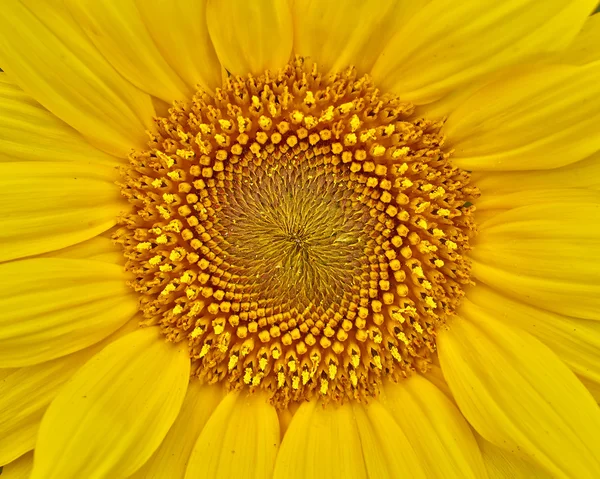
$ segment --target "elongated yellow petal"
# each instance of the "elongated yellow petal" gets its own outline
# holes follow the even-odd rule
[[[184,344],[174,345],[166,342],[157,328],[146,328],[125,336],[109,345],[85,364],[59,394],[47,410],[40,428],[32,479],[100,477],[127,477],[139,469],[158,447],[176,418],[184,398],[189,380],[190,361]]]
[[[447,383],[444,378],[443,373],[441,369],[438,365],[432,365],[431,367],[423,376],[426,380],[430,382],[440,391],[454,404],[454,399]]]
[[[119,164],[120,160],[107,154],[92,146],[76,131],[47,110],[25,93],[16,85],[9,81],[5,73],[0,73],[0,162],[9,161],[46,161],[55,162],[78,161],[84,163],[101,163],[115,166]]]
[[[387,384],[384,391],[387,398],[386,406],[390,409],[394,418],[405,433],[408,440],[421,460],[429,478],[476,478],[485,477],[485,469],[478,446],[468,425],[462,415],[447,397],[430,382],[417,374],[399,384]]]
[[[600,385],[600,321],[591,321],[573,318],[553,313],[544,309],[533,307],[500,294],[495,290],[484,285],[470,289],[468,295],[469,301],[481,308],[485,309],[503,322],[525,330],[536,337],[552,349],[569,368],[579,376]]]
[[[33,0],[4,0],[0,17],[0,60],[2,67],[24,90],[57,116],[80,132],[97,146],[116,156],[126,156],[132,147],[143,147],[147,141],[145,129],[151,127],[153,112],[150,97],[139,90],[117,73],[85,36],[82,30],[67,12],[59,0],[40,2]]]
[[[33,453],[29,453],[22,456],[16,460],[4,466],[2,471],[2,475],[3,479],[29,479],[33,466]]]
[[[237,477],[264,479],[272,477],[275,458],[279,445],[279,425],[276,411],[268,402],[268,395],[257,392],[249,395],[244,391],[241,392],[231,392],[221,401],[203,429],[192,451],[185,479],[206,478],[225,479]]]
[[[332,405],[325,408],[315,400],[302,404],[295,414],[283,440],[276,462],[274,475],[274,479],[300,479],[310,477],[325,477],[333,479],[356,479],[368,477],[360,440],[360,434],[350,404],[339,407]]]
[[[373,76],[379,85],[400,95],[403,99],[419,104],[434,101],[459,86],[468,83],[478,76],[524,59],[539,52],[556,51],[566,47],[575,36],[596,4],[595,0],[551,0],[544,2],[543,8],[537,0],[466,0],[459,3],[453,0],[434,0],[422,9],[393,37],[373,68]]]
[[[449,115],[476,92],[485,86],[495,81],[518,76],[524,72],[533,71],[541,67],[545,67],[550,64],[565,64],[584,65],[600,58],[600,54],[597,47],[600,42],[600,15],[593,15],[587,19],[581,30],[570,44],[567,49],[554,53],[538,53],[537,55],[529,56],[521,63],[494,70],[468,83],[457,88],[437,101],[418,107],[416,111],[417,115],[432,118],[441,118]]]
[[[554,61],[583,65],[595,61],[600,60],[600,52],[597,47],[600,43],[600,14],[596,13],[588,18],[584,24],[581,30],[570,45],[562,52],[558,53]]]
[[[369,73],[378,56],[394,34],[421,8],[426,4],[427,0],[417,0],[408,2],[400,0],[385,0],[374,3],[360,0],[352,0],[341,3],[315,0],[296,0],[293,4],[294,32],[294,53],[307,57],[318,64],[320,72],[339,71],[351,65],[355,66],[360,74]]]
[[[487,471],[489,479],[504,479],[508,478],[515,479],[551,479],[552,476],[540,468],[519,456],[496,446],[477,435],[479,445]]]
[[[594,381],[589,380],[585,377],[579,376],[579,378],[582,383],[594,398],[599,405],[600,405],[600,384]]]
[[[549,348],[524,331],[519,331],[495,319],[481,308],[465,319],[457,318],[438,337],[439,356],[444,375],[462,412],[472,425],[483,437],[497,446],[526,455],[557,478],[596,478],[600,473],[600,410],[587,390]]]
[[[546,195],[552,195],[554,199],[548,198],[546,202],[515,208],[501,213],[482,223],[476,245],[470,255],[473,259],[473,274],[479,280],[509,296],[531,305],[569,316],[591,319],[600,319],[600,218],[597,213],[600,206],[600,197],[597,192],[584,191],[582,196],[577,190],[548,190]],[[586,202],[568,201],[578,196],[591,198]],[[543,200],[544,195],[540,195],[538,199]]]
[[[121,266],[98,261],[55,259],[44,258],[16,261],[0,265],[0,353],[0,366],[5,367],[17,367],[30,365],[56,358],[82,349],[103,339],[127,322],[137,312],[137,299],[125,284]]]
[[[0,398],[0,464],[4,464],[13,460],[35,447],[37,431],[45,409],[58,392],[60,388],[72,375],[82,363],[72,356],[81,356],[80,352],[66,358],[62,358],[31,367],[18,369],[8,377],[0,381],[0,390],[2,394]]]
[[[504,171],[500,172],[490,171],[475,173],[473,177],[473,181],[481,191],[483,201],[499,194],[513,193],[520,194],[525,190],[531,189],[574,188],[587,188],[600,189],[600,151],[583,160],[560,168],[540,170],[522,171]]]
[[[121,247],[117,245],[108,236],[97,236],[88,240],[59,250],[53,251],[36,256],[40,258],[55,258],[78,259],[82,259],[100,261],[114,264],[123,265],[125,261]]]
[[[130,479],[161,479],[169,477],[178,478],[184,477],[191,452],[203,428],[224,396],[224,391],[222,387],[217,385],[201,385],[199,381],[191,380],[181,410],[176,420],[158,449],[142,468],[135,473]]]
[[[66,162],[62,163],[17,162],[19,163],[0,163],[0,202],[5,210],[0,220],[0,261],[4,261],[47,252],[69,246],[96,236],[114,225],[117,216],[127,208],[114,183],[117,173],[114,168],[86,163]]]
[[[489,84],[475,93],[450,115],[444,127],[448,140],[448,145],[455,149],[454,159],[457,165],[468,170],[526,170],[555,168],[579,161],[600,150],[600,133],[596,127],[600,116],[600,62],[582,66],[560,65],[539,66],[519,75],[510,75]]]
[[[136,5],[155,44],[165,59],[174,70],[186,83],[190,89],[195,90],[198,83],[209,92],[221,84],[221,67],[210,38],[206,21],[206,6],[207,0],[136,0]],[[169,28],[165,25],[176,25],[176,28]]]
[[[121,0],[117,2],[101,2],[86,0],[68,0],[67,5],[71,13],[93,43],[117,71],[143,91],[169,102],[190,97],[192,92],[171,68],[158,49],[142,19],[135,0]],[[171,29],[178,30],[176,25],[163,24],[164,30]]]
[[[134,318],[114,333],[102,341],[82,350],[64,357],[32,366],[16,369],[0,370],[0,465],[11,461],[34,448],[40,423],[44,412],[63,386],[82,365],[93,355],[118,338],[135,330],[139,322],[138,318]],[[10,372],[4,376],[2,372]]]
[[[524,207],[528,207],[551,204],[557,204],[570,205],[573,210],[577,209],[577,204],[586,203],[591,205],[600,203],[600,193],[596,190],[592,188],[545,188],[543,189],[529,189],[517,192],[499,193],[487,195],[481,197],[477,199],[477,209],[481,211],[487,212],[491,210],[506,211],[510,222],[518,221],[526,210],[520,209]],[[496,219],[494,215],[494,219],[489,221],[489,226],[500,226],[507,218]]]
[[[464,85],[461,85],[435,102],[417,106],[415,110],[416,114],[427,118],[440,119],[447,117],[456,110],[477,92],[488,85],[502,80],[506,78],[510,78],[534,71],[541,66],[546,66],[550,61],[552,54],[548,53],[541,53],[529,57],[521,63],[512,64],[486,73]]]
[[[284,66],[289,59],[292,51],[293,32],[292,27],[292,18],[288,0],[254,0],[250,2],[243,0],[208,0],[207,15],[208,29],[217,54],[224,68],[232,74],[237,75],[255,74],[262,73],[265,69],[275,70]]]
[[[404,432],[398,425],[388,410],[378,401],[374,401],[367,406],[360,404],[352,404],[359,433],[363,456],[368,477],[399,477],[426,478],[425,465],[422,456],[416,454]]]

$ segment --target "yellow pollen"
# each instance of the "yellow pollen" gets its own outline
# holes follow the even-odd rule
[[[359,77],[353,67],[325,77],[298,57],[282,70],[254,77],[228,77],[212,97],[199,90],[189,102],[176,102],[165,118],[157,118],[147,149],[132,153],[119,185],[132,206],[114,237],[124,250],[131,286],[139,295],[144,325],[158,325],[170,342],[187,342],[194,379],[207,383],[223,382],[229,389],[260,389],[269,392],[273,404],[281,408],[316,396],[325,401],[367,400],[378,395],[383,379],[400,381],[416,370],[426,370],[436,349],[436,332],[456,311],[471,274],[465,253],[475,233],[472,204],[479,195],[468,174],[454,166],[440,132],[443,122],[416,117],[414,106],[393,95],[381,93],[368,76]]]

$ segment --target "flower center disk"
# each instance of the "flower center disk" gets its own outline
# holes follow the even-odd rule
[[[169,341],[188,341],[194,376],[207,383],[224,382],[231,388],[264,388],[271,393],[272,402],[279,407],[320,394],[324,400],[367,399],[377,394],[383,379],[400,380],[416,369],[426,371],[436,350],[435,331],[455,312],[469,278],[469,265],[464,256],[475,230],[471,204],[478,190],[469,184],[469,175],[452,165],[439,131],[443,124],[414,117],[414,107],[392,95],[380,95],[368,76],[357,77],[354,68],[324,77],[299,58],[277,73],[245,78],[229,78],[213,97],[200,90],[189,103],[174,104],[167,118],[159,118],[147,150],[133,153],[119,185],[133,207],[115,236],[124,249],[132,286],[140,295],[145,325],[159,324]]]

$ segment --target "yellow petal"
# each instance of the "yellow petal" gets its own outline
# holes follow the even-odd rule
[[[426,478],[422,456],[416,454],[402,429],[396,422],[388,410],[378,400],[374,400],[367,406],[355,403],[352,404],[356,422],[359,432],[363,455],[368,477],[379,478],[387,477],[392,478],[401,477]]]
[[[363,479],[368,477],[360,440],[359,432],[351,405],[347,403],[339,407],[332,404],[325,407],[314,400],[302,404],[295,414],[283,440],[275,465],[274,479],[328,478],[333,479]]]
[[[553,313],[546,310],[530,306],[501,294],[494,290],[483,285],[469,289],[468,296],[470,302],[494,315],[499,320],[515,327],[523,329],[536,337],[553,350],[556,355],[577,375],[590,381],[600,384],[600,321],[592,321],[573,318]]]
[[[437,119],[445,118],[457,109],[470,97],[483,88],[488,85],[504,79],[520,75],[527,72],[534,71],[542,65],[543,66],[549,63],[553,55],[549,53],[540,53],[528,57],[520,63],[509,65],[484,74],[464,85],[459,86],[438,100],[427,104],[417,106],[415,110],[416,115],[428,118]]]
[[[498,171],[481,172],[473,174],[473,182],[482,191],[482,199],[491,198],[498,194],[515,193],[520,194],[523,190],[534,189],[569,188],[600,188],[600,151],[585,159],[559,168],[542,170],[520,171]]]
[[[427,0],[406,1],[392,0],[383,0],[375,4],[361,0],[352,0],[342,3],[313,0],[296,0],[293,4],[294,34],[294,53],[307,57],[317,63],[320,72],[339,71],[351,65],[356,67],[360,74],[369,73],[378,56],[394,34],[418,11],[426,4]]]
[[[5,367],[17,367],[30,365],[56,358],[82,349],[103,339],[127,322],[137,312],[137,298],[125,284],[125,279],[121,266],[97,261],[59,259],[28,259],[0,265],[0,353],[0,366]]]
[[[600,150],[600,133],[596,127],[600,119],[600,62],[583,66],[553,65],[540,66],[519,75],[509,75],[487,85],[468,98],[458,109],[451,113],[443,129],[448,139],[448,146],[455,149],[454,160],[457,165],[468,170],[524,170],[557,168],[581,160]]]
[[[459,87],[437,101],[417,108],[416,115],[432,118],[441,118],[447,116],[476,92],[488,84],[501,79],[520,75],[524,72],[534,71],[544,65],[561,63],[582,65],[600,59],[600,53],[597,47],[600,42],[600,15],[588,17],[581,30],[570,44],[567,49],[554,53],[540,53],[523,59],[521,63],[496,70],[484,75],[477,79]]]
[[[280,437],[282,440],[286,433],[293,418],[294,412],[290,408],[286,408],[277,411],[280,427]]]
[[[600,44],[600,14],[596,14],[588,17],[581,30],[567,49],[557,55],[554,61],[583,65],[600,59],[600,52],[598,48]]]
[[[600,206],[600,196],[595,192],[585,192],[599,197],[594,201],[584,202],[563,201],[572,190],[549,190],[547,194],[553,194],[555,199],[542,203],[519,207],[499,214],[482,223],[475,247],[469,254],[473,261],[473,273],[476,279],[515,299],[560,314],[587,319],[600,319],[600,217],[598,213]]]
[[[507,213],[511,221],[519,220],[525,210],[519,208],[558,203],[565,205],[572,205],[572,209],[576,210],[576,205],[581,203],[596,204],[600,203],[600,193],[594,189],[580,188],[545,188],[543,189],[528,189],[516,192],[489,194],[481,197],[477,199],[477,210],[486,212],[490,210],[515,210]],[[498,225],[506,219],[494,220],[489,225]]]
[[[134,0],[121,0],[117,2],[100,2],[85,0],[68,0],[67,7],[92,42],[117,71],[143,91],[169,102],[176,100],[183,100],[191,96],[192,92],[171,68],[158,49],[144,23]],[[163,30],[178,30],[178,25],[163,23]]]
[[[81,353],[76,354],[27,368],[16,369],[14,373],[0,381],[0,390],[2,394],[0,398],[0,464],[4,464],[13,460],[35,447],[37,431],[45,409],[58,392],[60,388],[72,375],[83,362],[76,359]]]
[[[116,217],[127,208],[114,183],[117,173],[113,168],[86,163],[53,163],[20,162],[16,163],[0,163],[0,199],[4,212],[0,220],[0,241],[3,245],[0,251],[0,261],[4,261],[42,253],[66,247],[91,238],[112,227],[116,222]]]
[[[426,469],[428,478],[474,478],[485,477],[485,469],[478,446],[465,419],[450,400],[430,382],[418,375],[414,375],[398,384],[387,384],[384,390],[387,400],[386,405],[405,434]]]
[[[504,479],[508,478],[515,479],[552,479],[550,475],[542,469],[511,452],[504,450],[492,444],[479,436],[477,436],[480,448],[487,471],[489,479]]]
[[[452,402],[455,401],[445,379],[442,371],[440,367],[436,365],[432,365],[428,371],[422,376],[430,382],[440,391]]]
[[[91,357],[116,339],[135,330],[139,322],[139,318],[134,318],[106,339],[82,350],[64,357],[32,366],[16,369],[0,370],[11,372],[5,376],[0,373],[0,465],[11,461],[34,448],[42,416],[50,403],[57,395],[63,386],[82,365]]]
[[[466,0],[458,3],[453,0],[434,0],[422,9],[393,37],[373,68],[373,75],[379,86],[393,91],[406,100],[419,104],[434,101],[460,85],[464,85],[481,75],[519,61],[535,53],[560,50],[568,45],[595,6],[596,0],[547,0],[541,9],[537,0]]]
[[[206,21],[206,6],[207,0],[137,0],[136,4],[147,28],[160,52],[169,64],[186,83],[190,89],[195,90],[198,83],[209,92],[221,84],[221,67],[210,38]]]
[[[584,377],[579,376],[579,378],[582,383],[594,398],[596,402],[600,404],[600,384],[594,381],[589,380]]]
[[[89,477],[128,477],[145,463],[161,443],[178,414],[189,382],[190,361],[185,344],[174,345],[165,341],[157,328],[146,328],[130,334],[112,343],[86,363],[63,389],[49,407],[42,421],[39,434],[32,479],[78,478]]]
[[[487,440],[500,447],[526,455],[556,477],[575,478],[597,478],[600,473],[600,411],[590,394],[569,369],[544,345],[526,332],[514,329],[473,306],[473,312],[467,319],[457,318],[438,337],[438,352],[444,375],[462,412],[476,430]]]
[[[82,30],[65,10],[61,1],[40,2],[33,0],[5,0],[2,5],[2,15],[0,19],[0,61],[4,70],[28,93],[54,114],[79,131],[95,145],[116,156],[126,156],[132,147],[144,147],[147,141],[145,130],[152,125],[153,108],[149,96],[139,90],[117,73],[85,36]]]
[[[2,470],[2,479],[29,479],[33,466],[33,453],[29,453],[22,456],[16,460],[4,466]]]
[[[192,451],[185,479],[207,478],[222,479],[237,478],[246,478],[266,479],[272,477],[275,458],[279,445],[279,425],[276,411],[268,402],[268,395],[257,392],[249,395],[246,391],[231,392],[221,401],[203,429]]]
[[[76,131],[47,110],[25,93],[16,85],[9,81],[5,73],[0,73],[0,162],[9,161],[50,161],[55,162],[72,161],[100,163],[116,166],[121,161],[107,154],[92,146]]]
[[[46,253],[36,256],[42,258],[54,258],[83,259],[123,265],[125,260],[120,246],[116,245],[109,237],[103,236],[97,236],[86,241],[58,250]]]
[[[172,427],[158,449],[142,468],[128,479],[162,479],[170,477],[183,479],[190,455],[195,443],[206,423],[217,407],[224,394],[223,387],[216,385],[201,385],[199,381],[191,380],[180,412]]]
[[[292,29],[292,19],[288,0],[254,0],[250,2],[243,0],[208,0],[207,15],[208,28],[219,59],[226,70],[235,75],[258,74],[267,69],[274,70],[281,68],[287,63],[291,55],[293,34]]]

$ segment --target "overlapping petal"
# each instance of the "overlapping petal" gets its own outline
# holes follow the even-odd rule
[[[99,163],[111,165],[117,165],[119,160],[93,147],[76,131],[47,110],[8,79],[6,74],[0,72],[0,162],[9,161],[38,161],[61,162],[77,161],[83,163]]]
[[[32,479],[54,479],[72,477],[128,477],[144,464],[158,447],[177,417],[188,386],[190,367],[188,352],[184,344],[175,345],[165,342],[157,328],[145,328],[125,336],[109,345],[85,364],[62,390],[49,407],[40,426]]]
[[[195,90],[198,85],[210,92],[221,83],[221,66],[218,59],[211,41],[206,20],[206,10],[207,0],[136,0],[136,5],[151,36],[159,51],[180,78],[184,80],[190,89]],[[176,28],[165,28],[165,25],[176,25]]]
[[[192,451],[185,479],[205,478],[226,479],[234,477],[250,477],[258,479],[270,479],[273,474],[273,469],[280,439],[278,417],[274,407],[267,403],[268,396],[259,392],[249,395],[244,391],[241,392],[231,392],[221,401],[203,429]]]
[[[95,145],[116,156],[123,157],[134,147],[143,147],[147,141],[145,130],[152,126],[153,107],[149,96],[133,86],[114,69],[89,40],[73,18],[65,13],[63,2],[59,0],[40,2],[33,0],[5,0],[0,11],[0,61],[4,70],[28,93],[54,114],[81,133]]]
[[[551,479],[551,476],[545,471],[528,461],[510,452],[500,448],[494,445],[482,438],[478,437],[479,448],[480,448],[487,471],[489,479]]]
[[[510,193],[521,194],[526,191],[537,189],[589,188],[594,189],[600,189],[600,151],[585,159],[559,168],[541,170],[480,172],[472,174],[473,182],[482,192],[482,201],[486,202],[486,198],[492,198],[496,195],[502,195]]]
[[[292,3],[294,27],[294,53],[306,57],[310,60],[316,62],[321,73],[343,70],[351,65],[356,67],[359,74],[369,73],[378,56],[394,34],[400,28],[418,11],[426,4],[427,0],[404,1],[400,0],[385,0],[375,3],[358,0],[352,0],[341,3],[315,0],[297,0]]]
[[[532,67],[516,76],[512,70],[476,92],[450,114],[443,130],[448,140],[448,146],[455,148],[454,159],[457,166],[472,171],[501,170],[527,170],[556,168],[582,160],[600,150],[600,133],[596,127],[600,117],[600,61],[583,66],[563,65],[549,65]]]
[[[428,478],[476,478],[485,477],[485,468],[475,439],[467,423],[454,404],[434,385],[419,375],[415,375],[399,384],[390,384],[385,387],[386,405],[404,432],[426,470]]]
[[[192,92],[189,88],[170,66],[162,55],[145,25],[135,0],[121,0],[117,2],[101,2],[86,0],[68,0],[67,4],[70,12],[89,38],[114,68],[138,88],[169,103],[175,100],[182,100],[190,97]],[[147,3],[157,3],[155,0]]]
[[[440,332],[438,339],[438,351],[444,375],[462,412],[476,430],[487,440],[504,449],[526,455],[556,477],[594,478],[600,474],[600,411],[590,394],[569,369],[551,350],[526,332],[517,330],[495,318],[485,310],[473,306],[466,319],[456,318],[447,330]]]
[[[368,477],[367,470],[361,444],[360,434],[351,405],[347,404],[340,407],[333,405],[324,409],[316,400],[302,404],[294,416],[281,445],[275,466],[274,479],[300,479],[310,477],[325,477],[333,479],[343,479],[348,478],[359,479]]]
[[[103,339],[115,331],[133,317],[137,309],[136,297],[125,284],[121,265],[89,260],[38,258],[0,264],[0,307],[3,312],[0,316],[0,367],[17,367],[31,365],[57,358],[82,349]]]
[[[373,76],[381,87],[396,93],[406,100],[419,104],[435,101],[457,87],[469,83],[481,75],[518,62],[538,53],[561,50],[571,42],[596,4],[596,0],[550,0],[541,4],[535,0],[507,0],[500,2],[493,0],[466,0],[458,3],[453,0],[434,0],[425,6],[398,31],[381,54],[373,68]]]
[[[5,210],[0,220],[0,240],[2,244],[0,251],[0,262],[43,253],[63,248],[94,237],[115,225],[118,215],[127,209],[127,205],[120,196],[117,187],[113,184],[118,175],[114,168],[87,162],[43,163],[42,162],[0,163],[0,202]]]
[[[224,390],[220,386],[200,384],[200,382],[192,380],[189,385],[182,407],[173,425],[159,447],[153,455],[130,479],[161,479],[169,477],[178,478],[184,477],[192,450],[202,430],[224,396]]]
[[[43,414],[52,400],[56,397],[62,387],[87,360],[111,342],[136,329],[138,321],[134,318],[106,339],[82,350],[64,357],[27,367],[7,370],[1,370],[0,375],[0,465],[13,460],[35,447],[38,430]]]
[[[33,466],[33,453],[27,453],[16,460],[8,464],[3,467],[2,472],[3,479],[29,479]]]
[[[394,419],[393,415],[379,401],[374,401],[366,407],[360,404],[353,404],[356,424],[358,428],[364,461],[368,477],[401,477],[426,478],[426,466],[422,456],[416,453],[403,430]]]
[[[600,217],[600,194],[596,191],[572,189],[534,190],[517,194],[497,195],[481,201],[485,209],[507,208],[481,223],[476,245],[470,253],[473,260],[473,273],[477,279],[507,295],[531,305],[568,316],[600,320]]]
[[[86,353],[81,352],[63,358],[26,368],[17,369],[10,375],[0,381],[0,464],[5,464],[34,449],[38,430],[44,411],[63,385],[72,375],[83,362],[78,358]]]
[[[600,14],[596,13],[588,18],[580,31],[571,44],[562,52],[558,53],[553,60],[558,62],[562,62],[582,65],[600,60],[600,52],[597,47],[600,43]]]
[[[536,337],[552,349],[568,367],[580,377],[585,378],[588,382],[595,383],[600,387],[600,321],[592,321],[568,317],[550,312],[538,307],[533,307],[505,296],[483,284],[469,290],[468,296],[469,302],[466,306],[468,312],[470,303],[491,312],[505,323],[524,330]]]
[[[210,35],[219,59],[226,70],[233,75],[259,74],[268,69],[276,70],[284,66],[290,60],[293,40],[292,17],[288,0],[255,0],[251,2],[244,0],[208,0],[207,19]]]
[[[121,265],[125,264],[125,259],[123,255],[121,247],[117,245],[110,237],[110,232],[106,232],[101,235],[59,250],[53,251],[35,256],[38,258],[56,258],[79,259],[92,260]]]

